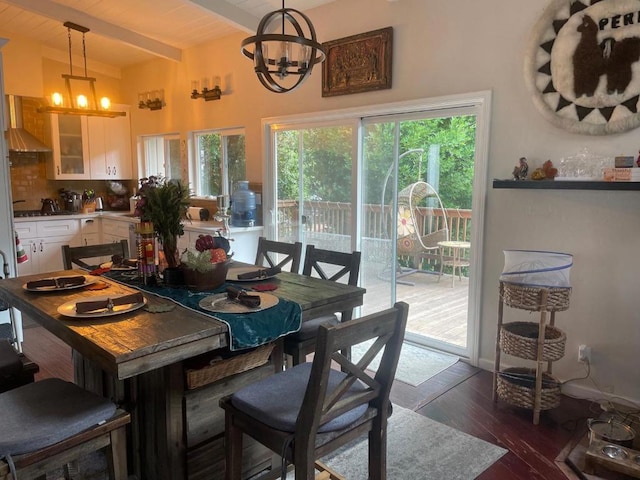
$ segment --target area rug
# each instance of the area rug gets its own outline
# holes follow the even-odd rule
[[[473,480],[505,454],[507,450],[441,424],[407,409],[394,405],[394,411],[389,420],[388,436],[387,479],[395,480]],[[367,480],[367,440],[363,439],[354,444],[347,446],[321,459],[327,466],[349,480]],[[293,480],[294,475],[291,471],[287,476],[287,480]]]
[[[396,379],[413,386],[419,385],[425,381],[453,365],[460,359],[457,356],[421,347],[405,342],[402,348],[396,373]],[[352,358],[356,360],[360,359],[372,342],[366,342],[352,347]],[[370,365],[370,370],[377,371],[382,354],[379,354]]]
[[[507,450],[439,423],[407,409],[394,405],[392,415],[389,419],[388,435],[387,478],[393,480],[473,480],[505,454]],[[361,440],[346,446],[322,458],[323,463],[350,480],[367,480],[367,440],[364,436]],[[106,461],[102,453],[93,453],[79,460],[79,470],[85,480],[107,480],[106,471]],[[63,480],[61,469],[46,475],[47,480]],[[287,476],[287,480],[293,480],[294,475],[291,471]]]

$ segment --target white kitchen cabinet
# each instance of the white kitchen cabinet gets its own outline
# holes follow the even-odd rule
[[[90,218],[85,218],[80,220],[80,245],[83,246],[93,245],[97,245],[101,243],[100,230],[100,224],[98,219]]]
[[[49,179],[62,180],[85,180],[89,179],[102,180],[129,179],[133,178],[133,167],[132,163],[129,107],[125,105],[113,105],[120,111],[126,111],[127,115],[113,118],[92,116],[55,114],[51,115],[53,150],[53,162],[48,165],[47,174]]]
[[[181,255],[183,251],[188,248],[194,251],[195,247],[195,242],[200,234],[204,235],[205,233],[198,231],[199,232],[194,231],[190,231],[185,228],[185,232],[183,236],[178,237],[178,241],[177,246],[179,251]]]
[[[88,139],[90,162],[90,175],[92,179],[105,179],[109,180],[118,179],[131,179],[133,174],[131,148],[129,107],[124,105],[114,105],[114,108],[120,111],[125,111],[127,115],[113,118],[95,117],[88,117]]]
[[[262,233],[262,228],[257,229],[255,228],[239,228],[235,231],[232,227],[231,237],[234,241],[231,241],[231,249],[234,253],[234,260],[251,264],[255,263],[259,237]]]
[[[120,220],[115,218],[101,218],[102,223],[101,228],[102,228],[101,243],[116,243],[122,240],[127,240],[131,257],[135,258],[135,242],[132,241],[135,237],[134,230],[134,224],[125,219]]]
[[[80,222],[75,219],[56,220],[15,223],[15,228],[27,253],[29,261],[18,265],[18,275],[27,275],[59,270],[63,270],[62,251],[62,245],[79,246]]]
[[[57,114],[51,114],[53,154],[53,163],[48,163],[47,174],[49,179],[70,180],[85,180],[90,178],[90,168],[88,142],[87,116]]]

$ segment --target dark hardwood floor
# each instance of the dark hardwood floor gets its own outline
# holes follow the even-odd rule
[[[532,425],[532,412],[507,405],[502,402],[495,404],[492,400],[492,373],[472,367],[462,361],[415,388],[401,382],[395,383],[391,394],[393,402],[454,428],[509,450],[503,457],[480,476],[479,480],[566,480],[567,476],[554,460],[570,442],[586,431],[586,419],[598,414],[597,409],[588,401],[563,397],[560,407],[542,413],[539,425]],[[24,353],[41,367],[37,379],[55,376],[72,380],[71,353],[69,347],[38,326],[28,324],[24,331]]]

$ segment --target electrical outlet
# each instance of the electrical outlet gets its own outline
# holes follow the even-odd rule
[[[579,346],[578,355],[578,362],[583,363],[587,363],[591,364],[591,347],[590,347],[586,345],[581,345]]]

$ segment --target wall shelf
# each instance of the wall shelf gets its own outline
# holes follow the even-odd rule
[[[538,181],[526,180],[522,181],[493,179],[493,188],[498,189],[528,189],[545,190],[549,189],[564,190],[608,190],[631,191],[640,191],[640,182],[616,182],[594,181],[562,181],[544,180]]]

